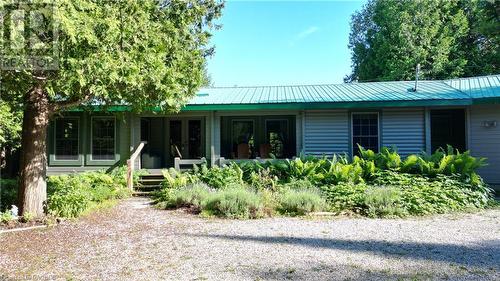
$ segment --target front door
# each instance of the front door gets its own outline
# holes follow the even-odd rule
[[[175,156],[184,159],[199,159],[204,157],[204,128],[202,118],[180,118],[178,119],[171,119],[169,122],[169,142],[170,148],[169,153],[170,163],[173,164]]]

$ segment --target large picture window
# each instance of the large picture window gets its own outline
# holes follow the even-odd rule
[[[378,113],[353,113],[352,116],[352,139],[353,151],[354,155],[359,155],[359,149],[358,144],[364,148],[372,150],[378,153],[379,147],[379,141],[378,118]]]
[[[253,157],[254,151],[254,124],[253,120],[233,120],[232,125],[232,147],[233,145],[232,154],[232,158],[247,159]]]
[[[271,154],[278,158],[284,158],[286,154],[287,142],[289,138],[288,135],[289,130],[288,127],[288,120],[266,120],[266,139],[267,143],[261,146],[261,150],[260,155],[264,158],[269,158]],[[267,146],[270,149],[266,149]]]
[[[92,118],[92,160],[115,160],[115,118]]]
[[[75,118],[57,118],[55,122],[55,160],[79,160],[79,120]]]

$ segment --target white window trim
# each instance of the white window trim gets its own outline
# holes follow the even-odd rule
[[[361,115],[376,114],[377,116],[377,133],[378,151],[380,152],[381,147],[380,138],[381,127],[380,112],[374,111],[368,111],[364,112],[362,111],[360,112],[351,112],[350,121],[351,125],[350,126],[350,137],[351,149],[350,154],[351,152],[351,157],[354,157],[354,151],[353,134],[353,115]]]
[[[80,149],[80,135],[81,137],[80,117],[76,116],[74,116],[69,117],[56,117],[54,123],[54,145],[53,143],[54,151],[54,161],[63,162],[71,162],[80,161],[81,156]],[[69,160],[70,159],[57,159],[57,120],[59,119],[72,119],[77,120],[78,131],[78,135],[77,139],[78,143],[77,148],[78,146],[78,158]]]
[[[117,130],[116,117],[114,116],[92,116],[91,118],[90,131],[90,160],[93,161],[114,162],[116,161],[116,152],[117,144],[116,146],[117,138],[116,132]],[[99,159],[93,159],[93,125],[94,119],[113,119],[114,125],[114,140],[113,159],[105,159],[107,160]]]

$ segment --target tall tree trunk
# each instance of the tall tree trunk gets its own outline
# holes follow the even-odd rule
[[[20,168],[19,205],[21,214],[29,213],[37,217],[44,217],[44,207],[47,198],[46,183],[46,157],[47,153],[46,146],[46,137],[50,114],[50,106],[47,93],[43,89],[42,85],[37,85],[25,96],[25,108],[23,117]]]

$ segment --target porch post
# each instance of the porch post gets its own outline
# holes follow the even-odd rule
[[[425,109],[424,117],[425,123],[425,152],[429,154],[432,153],[431,138],[431,119],[430,110],[427,106]]]
[[[220,137],[220,122],[221,118],[220,117],[216,111],[212,111],[210,114],[212,122],[211,127],[212,130],[211,135],[211,146],[210,144],[211,151],[210,163],[212,167],[216,164],[220,157],[220,144],[221,146]]]

